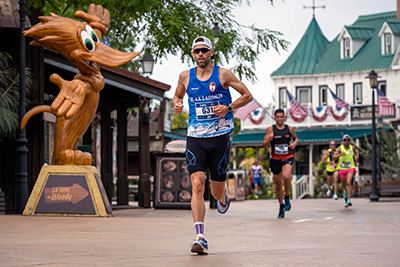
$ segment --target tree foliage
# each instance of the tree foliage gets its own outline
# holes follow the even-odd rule
[[[254,25],[243,25],[236,21],[232,11],[235,7],[242,4],[242,0],[120,0],[116,1],[96,0],[33,0],[27,2],[28,7],[43,8],[46,16],[50,11],[65,16],[72,16],[75,10],[81,10],[86,11],[90,3],[101,5],[109,10],[111,15],[110,27],[107,35],[113,48],[125,51],[136,51],[136,44],[143,45],[142,51],[152,54],[157,61],[170,55],[180,56],[181,61],[189,63],[194,61],[191,54],[191,43],[196,36],[203,35],[208,37],[213,41],[216,54],[219,63],[232,65],[232,71],[238,75],[240,79],[246,78],[254,83],[257,79],[254,72],[255,68],[255,63],[262,52],[273,49],[279,52],[282,49],[286,49],[289,43],[282,38],[282,33],[273,30],[259,28]],[[213,31],[214,23],[218,23],[220,31],[219,41],[216,43],[216,37]],[[273,0],[264,0],[270,2],[273,6]],[[245,3],[250,6],[250,0]]]
[[[399,179],[400,177],[399,154],[400,152],[400,137],[396,137],[395,132],[382,129],[382,133],[381,162],[382,172],[383,176],[390,180],[391,179],[395,178]],[[362,146],[358,147],[357,148],[361,156],[370,159],[372,158],[372,146],[368,139],[365,137]],[[377,131],[376,136],[377,136],[376,157],[377,157],[376,162],[378,165],[379,161],[378,156],[379,142],[379,134]],[[371,168],[362,167],[365,169],[369,169]]]
[[[19,125],[19,73],[8,65],[11,59],[10,55],[4,52],[0,51],[0,143],[6,138],[14,138]],[[32,86],[32,82],[31,75],[29,69],[26,72],[26,79],[27,95],[28,95]]]

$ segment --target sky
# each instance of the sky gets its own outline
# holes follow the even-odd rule
[[[248,1],[242,1],[242,5],[234,9],[233,14],[238,22],[245,25],[250,25],[254,24],[260,28],[275,30],[283,33],[283,38],[291,43],[286,52],[282,50],[278,53],[274,50],[270,50],[262,53],[256,63],[256,67],[255,74],[259,80],[254,84],[247,80],[242,80],[257,101],[263,106],[267,106],[275,101],[273,100],[275,89],[274,82],[270,77],[271,73],[280,67],[293,51],[308,27],[313,17],[313,10],[309,8],[304,9],[303,6],[313,6],[313,0],[274,0],[273,6],[265,0],[250,0],[250,7],[245,3]],[[325,6],[325,8],[315,8],[315,17],[325,37],[330,41],[334,40],[340,33],[344,26],[350,25],[354,23],[360,15],[367,15],[391,11],[395,11],[397,7],[396,0],[315,0],[315,6]],[[181,72],[195,66],[180,62],[179,56],[170,55],[155,64],[152,75],[149,78],[162,82],[171,86],[171,90],[164,95],[172,99],[176,88],[179,75]],[[235,90],[231,89],[233,101],[240,96]],[[187,108],[187,97],[184,97],[184,104],[186,110]],[[230,66],[222,65],[222,67],[229,69]]]

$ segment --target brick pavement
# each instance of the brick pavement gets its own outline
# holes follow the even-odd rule
[[[160,210],[136,208],[114,210],[113,218],[51,217],[8,215],[0,215],[0,266],[399,266],[400,258],[400,199],[381,198],[380,202],[371,204],[367,198],[353,198],[353,207],[345,209],[343,200],[321,199],[308,199],[292,201],[292,210],[286,213],[286,219],[277,220],[278,205],[276,200],[252,200],[232,202],[230,210],[225,215],[220,215],[213,209],[207,209],[205,225],[205,235],[209,245],[209,255],[199,256],[190,253],[189,246],[195,236],[190,210]]]

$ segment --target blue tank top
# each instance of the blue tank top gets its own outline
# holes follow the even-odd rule
[[[259,178],[261,177],[261,165],[256,165],[258,166],[253,165],[252,169],[253,177],[254,178],[258,179]]]
[[[189,83],[186,91],[188,96],[189,108],[188,133],[187,135],[191,137],[204,138],[217,136],[229,133],[234,129],[233,112],[228,112],[224,117],[220,117],[214,114],[212,107],[219,105],[228,105],[232,103],[231,96],[229,89],[225,89],[220,82],[219,75],[220,66],[214,66],[212,73],[209,79],[205,81],[201,81],[197,78],[196,71],[196,67],[191,69],[190,70]]]

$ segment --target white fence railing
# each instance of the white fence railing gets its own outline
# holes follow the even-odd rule
[[[309,175],[305,175],[298,177],[297,175],[293,175],[292,178],[292,198],[295,199],[299,199],[303,198],[308,195],[312,197],[313,197],[314,193],[314,177]]]

